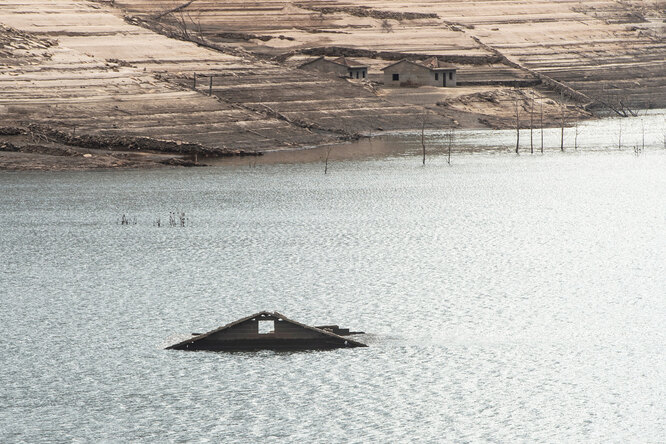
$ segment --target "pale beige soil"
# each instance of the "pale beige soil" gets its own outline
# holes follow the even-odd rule
[[[258,59],[249,54],[236,51],[231,54],[169,38],[124,20],[119,9],[91,2],[28,0],[19,2],[11,2],[0,10],[0,22],[13,28],[4,28],[0,33],[15,44],[8,46],[0,72],[0,111],[6,125],[19,125],[30,121],[87,134],[147,136],[162,140],[179,140],[198,143],[225,153],[243,150],[287,149],[343,140],[356,133],[381,127],[395,129],[415,127],[421,111],[415,107],[393,104],[377,97],[371,90],[344,80],[319,76]],[[214,76],[213,97],[207,96],[209,76]],[[194,73],[199,75],[197,90],[192,90]],[[49,39],[51,45],[45,48],[40,39]],[[19,42],[24,40],[28,49],[21,49]],[[451,120],[442,118],[442,125]]]
[[[308,132],[289,124],[210,97],[165,80],[169,76],[180,76],[195,70],[209,73],[243,71],[248,65],[242,58],[204,49],[193,44],[170,39],[140,27],[128,24],[112,10],[90,3],[83,4],[66,1],[50,2],[33,0],[4,6],[0,11],[0,22],[29,32],[34,40],[42,36],[57,40],[57,45],[30,51],[42,57],[26,64],[22,53],[15,49],[12,62],[0,67],[0,111],[6,125],[28,121],[42,123],[83,133],[111,135],[116,134],[149,136],[164,140],[185,140],[215,147],[221,151],[289,145],[288,139],[302,137],[312,143],[319,139]],[[276,142],[276,134],[284,133],[285,142]]]
[[[169,16],[194,25],[208,37],[252,51],[274,54],[318,48],[338,47],[398,53],[449,56],[476,56],[500,53],[512,62],[535,73],[563,82],[586,95],[590,99],[623,100],[639,106],[666,107],[666,46],[665,37],[666,1],[590,1],[564,0],[556,2],[541,0],[520,1],[504,0],[479,1],[429,0],[416,3],[404,0],[325,1],[298,1],[262,0],[250,3],[238,0],[221,3],[210,0],[197,0],[186,9],[187,14]],[[147,17],[179,4],[181,0],[117,0],[117,4],[132,12]],[[359,6],[381,17],[381,13],[409,13],[435,14],[437,18],[406,20],[358,17],[353,10]],[[222,33],[232,31],[272,38],[265,41],[256,39],[244,40],[217,37]],[[492,79],[495,75],[488,71],[485,78]],[[388,22],[389,30],[382,25]]]
[[[23,171],[27,170],[58,171],[72,171],[96,169],[125,168],[153,168],[166,166],[157,160],[140,159],[125,159],[121,157],[122,153],[113,155],[109,154],[105,154],[91,155],[90,157],[78,156],[67,156],[38,153],[12,152],[0,152],[0,170],[18,170]]]
[[[63,0],[7,0],[0,9],[0,116],[4,125],[22,127],[34,122],[73,134],[111,137],[142,137],[171,144],[183,142],[222,154],[294,149],[335,142],[380,131],[420,128],[426,108],[430,125],[437,127],[514,127],[516,104],[521,127],[543,102],[545,121],[556,125],[564,111],[569,122],[589,115],[576,105],[596,105],[599,98],[639,106],[666,106],[666,46],[664,42],[664,2],[625,1],[485,1],[481,2],[372,0],[361,2],[260,0],[255,2],[196,0],[182,11],[156,18],[161,12],[183,3],[178,0],[118,0],[114,2]],[[436,55],[459,65],[458,79],[462,86],[450,89],[427,88],[391,89],[382,87],[382,68],[400,58]],[[350,81],[297,69],[298,65],[318,54],[350,56],[370,66],[368,82]],[[38,153],[3,153],[4,157],[15,159]],[[203,46],[166,36],[194,39]],[[208,96],[209,78],[213,77],[212,97]],[[71,162],[91,160],[73,155]]]
[[[33,137],[26,135],[0,135],[0,170],[46,170],[69,171],[95,169],[122,168],[152,168],[168,166],[195,166],[205,164],[207,157],[173,153],[164,153],[152,151],[130,151],[88,148],[61,143],[41,137]]]

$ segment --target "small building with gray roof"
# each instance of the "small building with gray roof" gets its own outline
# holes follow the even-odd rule
[[[329,60],[322,56],[304,63],[298,67],[302,69],[317,71],[333,74],[342,77],[357,79],[363,79],[367,78],[368,65],[365,65],[361,63],[345,57],[340,57],[333,60]]]
[[[414,61],[403,59],[384,68],[384,86],[408,87],[425,86],[456,87],[456,76],[457,66],[442,62],[437,57],[432,57],[422,61]]]

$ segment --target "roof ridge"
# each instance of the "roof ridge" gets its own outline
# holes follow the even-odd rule
[[[171,349],[182,345],[194,343],[214,334],[257,317],[268,315],[293,324],[306,329],[312,330],[324,335],[328,336],[361,346],[366,346],[366,345],[354,340],[343,337],[326,330],[316,328],[291,319],[276,311],[272,312],[266,311],[261,311],[242,318],[204,333],[169,346],[167,349]]]

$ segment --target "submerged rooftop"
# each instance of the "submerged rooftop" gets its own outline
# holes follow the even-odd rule
[[[341,329],[336,326],[313,327],[293,320],[277,312],[262,311],[202,334],[194,334],[194,337],[168,347],[166,349],[187,350],[209,350],[213,351],[256,350],[264,349],[281,350],[326,349],[339,348],[366,347],[363,343],[345,337],[341,334],[350,334],[347,329]]]

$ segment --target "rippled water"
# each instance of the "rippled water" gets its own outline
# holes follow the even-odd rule
[[[217,167],[197,169],[63,173],[0,173],[1,269],[0,441],[79,441],[378,442],[507,441],[662,441],[666,435],[666,260],[666,155],[656,135],[642,156],[627,150],[569,152],[517,157],[509,154],[457,154],[449,168],[443,156],[430,156],[425,168],[411,155],[334,162],[326,176],[320,163]],[[164,351],[163,347],[194,331],[204,331],[263,309],[276,310],[305,323],[334,323],[364,331],[369,348],[297,353],[221,353]],[[155,227],[154,221],[180,209],[187,213],[186,228]],[[118,225],[122,213],[137,221],[136,225]]]

